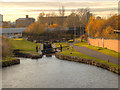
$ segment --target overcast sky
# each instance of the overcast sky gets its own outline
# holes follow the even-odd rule
[[[120,1],[118,0],[2,0],[0,1],[7,2],[17,2],[15,1],[19,2],[23,2],[21,1],[25,2],[28,1],[28,2],[32,1],[30,2],[42,2],[40,1],[47,2],[58,2],[62,1],[60,2],[65,1],[66,2],[75,1],[73,2],[78,1]]]
[[[41,11],[39,10],[55,10],[53,9],[57,10],[62,6],[64,6],[66,10],[71,9],[86,8],[90,8],[91,12],[97,16],[107,17],[108,16],[111,14],[112,15],[117,13],[118,11],[117,12],[118,6],[118,0],[83,0],[85,1],[81,0],[2,0],[1,4],[0,9],[0,14],[3,14],[4,16],[4,21],[14,21],[18,18],[22,18],[22,17],[24,18],[27,13],[30,17],[34,17],[36,20],[38,16]],[[67,16],[69,12],[66,12],[66,14]]]

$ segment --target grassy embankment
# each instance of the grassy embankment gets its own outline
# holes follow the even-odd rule
[[[29,53],[35,55],[39,54],[37,53],[36,52],[36,45],[41,45],[39,44],[33,43],[28,41],[21,38],[22,39],[6,39],[2,40],[6,43],[2,43],[5,45],[3,45],[3,49],[4,49],[2,53],[3,54],[2,61],[0,61],[1,62],[3,62],[15,60],[17,59],[12,56],[14,56],[12,52],[13,49],[17,49],[21,50],[21,52],[25,53]]]
[[[39,44],[33,43],[28,41],[21,38],[22,39],[6,39],[8,38],[4,39],[3,37],[3,42],[2,46],[3,50],[2,55],[2,61],[1,59],[0,64],[1,62],[4,63],[5,62],[7,64],[14,60],[18,59],[13,57],[14,56],[12,52],[12,50],[17,49],[18,49],[22,52],[25,53],[29,53],[35,55],[39,54],[37,53],[36,52],[36,45],[41,45]]]
[[[63,48],[63,52],[60,52],[61,54],[71,56],[75,56],[87,59],[91,59],[94,60],[107,64],[118,68],[119,67],[120,69],[120,66],[119,66],[116,64],[111,63],[104,60],[103,60],[89,56],[85,54],[78,52],[68,45],[65,43],[59,43],[61,44],[62,44]],[[60,46],[58,42],[57,44],[56,42],[56,47],[59,47]],[[68,48],[69,48],[69,49],[68,50]],[[71,55],[71,53],[72,53],[72,54]]]
[[[76,46],[81,46],[86,47],[90,49],[92,49],[105,54],[115,57],[120,58],[120,53],[114,51],[106,48],[98,47],[90,45],[88,47],[88,43],[84,41],[85,42],[82,42],[74,44]]]
[[[28,53],[36,55],[38,54],[36,51],[36,45],[39,45],[40,48],[40,44],[33,43],[23,39],[8,39],[8,41],[7,39],[8,43],[10,43],[12,47],[12,49],[18,49],[22,52],[24,53]]]
[[[7,42],[7,38],[5,37],[1,37],[2,39],[2,43],[0,45],[2,48],[2,54],[1,52],[2,56],[2,60],[0,60],[0,63],[6,63],[7,64],[11,62],[12,61],[16,60],[17,58],[12,57],[13,55],[12,51],[11,50],[11,45]]]
[[[13,57],[8,56],[6,57],[2,57],[2,60],[0,60],[0,64],[2,62],[12,61],[18,59]]]

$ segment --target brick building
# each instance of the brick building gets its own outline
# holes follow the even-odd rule
[[[53,16],[55,17],[49,16],[51,17],[42,17],[40,21],[42,21],[43,24],[47,23],[48,25],[52,24],[56,24],[60,25],[64,23],[63,22],[67,19],[67,16]]]
[[[7,21],[3,21],[2,23],[2,27],[5,28],[10,28],[11,26]]]
[[[29,18],[28,14],[27,16],[26,14],[26,18],[20,18],[16,20],[16,27],[26,27],[35,22],[35,19],[33,18]]]

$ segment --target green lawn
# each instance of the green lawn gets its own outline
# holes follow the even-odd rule
[[[2,62],[12,60],[16,60],[16,58],[12,57],[2,57],[2,60],[0,62]]]
[[[109,65],[114,66],[118,68],[118,65],[117,64],[109,63],[107,61],[96,58],[92,57],[82,53],[78,52],[71,47],[69,46],[65,43],[60,43],[64,46],[68,46],[69,47],[64,47],[63,50],[63,52],[60,52],[61,54],[71,56],[75,56],[87,59],[90,59],[95,60],[100,62],[105,63]],[[56,44],[57,47],[59,44]],[[69,49],[68,50],[68,48],[69,48]],[[72,53],[72,54],[71,55],[71,53]],[[119,67],[120,69],[120,66]]]
[[[2,57],[2,60],[0,60],[0,63],[3,62],[15,60],[17,59],[13,57]]]
[[[63,46],[61,47],[69,47],[69,45],[65,44],[67,43],[55,43],[56,47],[60,47],[60,44]]]
[[[6,40],[11,44],[13,50],[14,49],[18,49],[22,51],[20,52],[28,53],[37,54],[36,51],[36,45],[39,45],[40,47],[40,44],[33,43],[23,39],[10,39]]]
[[[105,54],[115,57],[120,58],[120,53],[114,51],[106,48],[103,48],[90,45],[88,47],[88,43],[86,42],[82,42],[74,44],[76,46],[82,46],[86,47],[90,49],[92,49]]]

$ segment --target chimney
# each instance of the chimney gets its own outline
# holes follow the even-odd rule
[[[27,18],[30,16],[26,15],[26,19]]]

